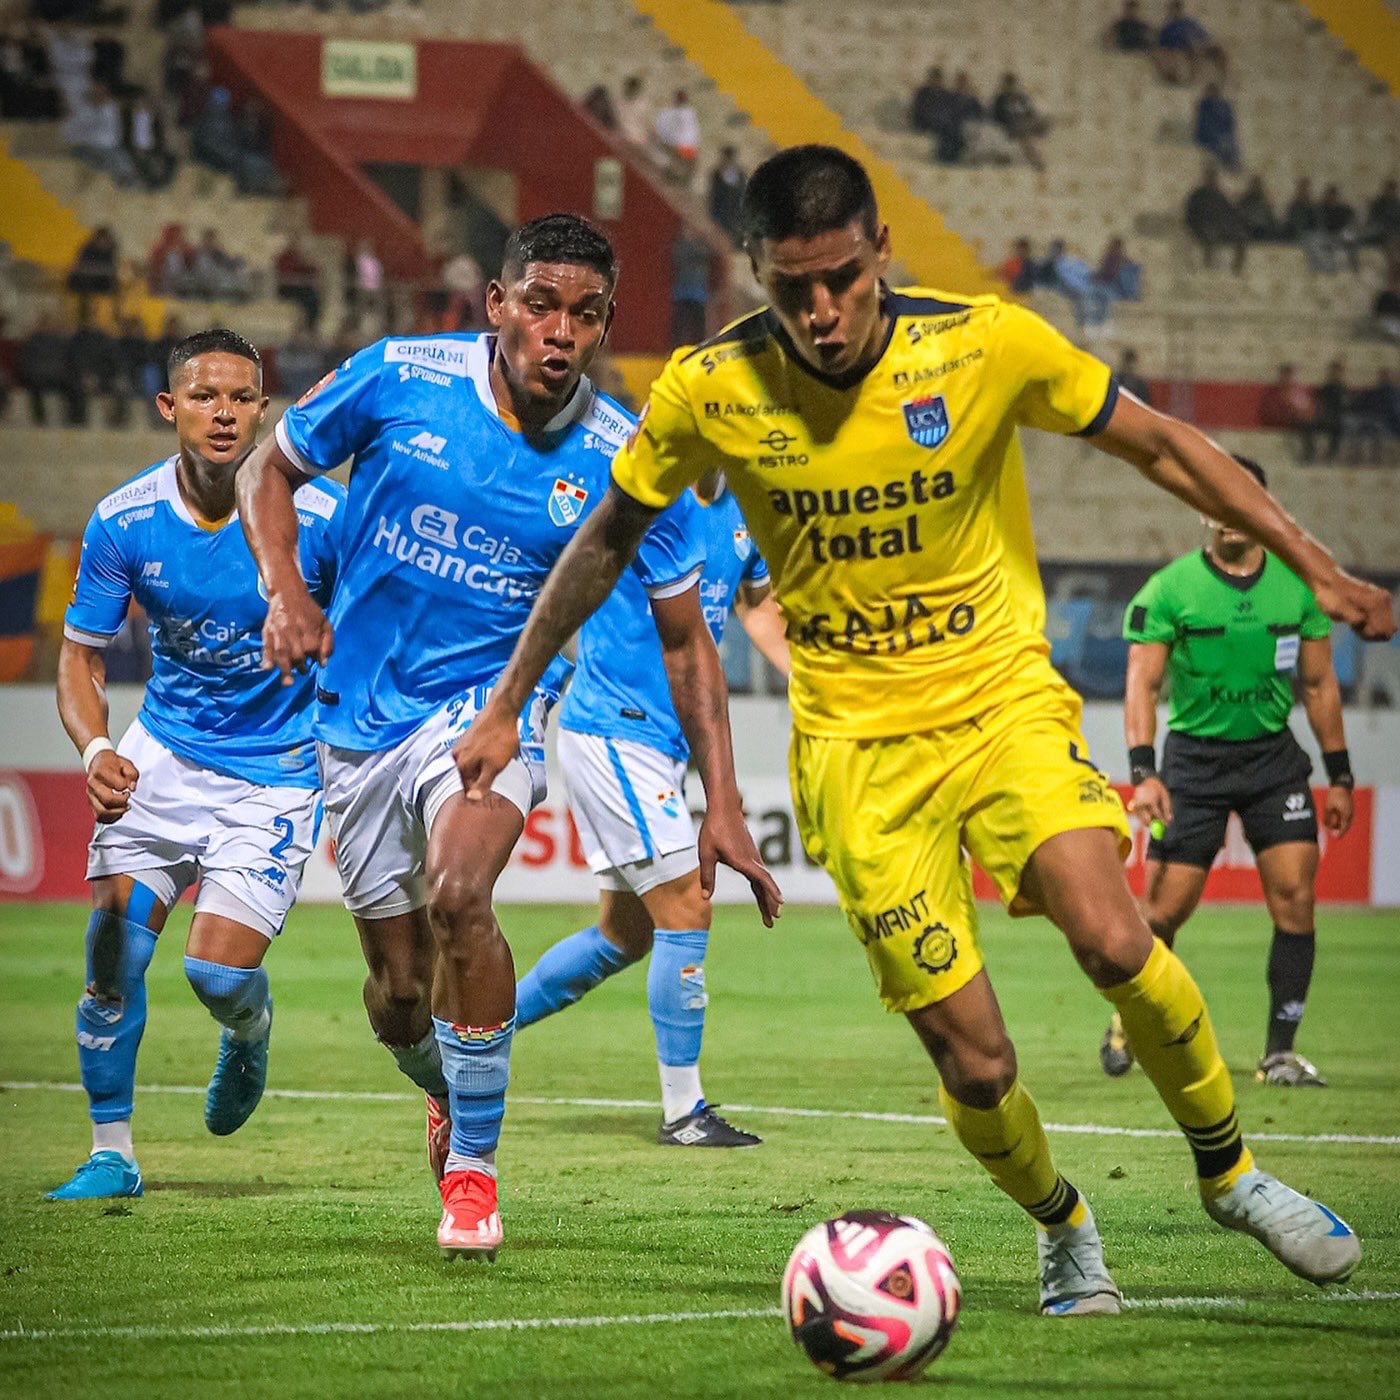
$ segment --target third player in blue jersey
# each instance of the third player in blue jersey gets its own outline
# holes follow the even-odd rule
[[[580,633],[577,669],[561,710],[559,756],[580,841],[601,888],[598,922],[551,947],[522,981],[517,996],[517,1023],[521,1028],[566,1007],[611,974],[651,953],[647,986],[662,1092],[662,1118],[657,1137],[664,1146],[749,1147],[760,1140],[724,1120],[705,1099],[698,1066],[708,999],[704,968],[711,908],[701,889],[696,836],[683,787],[689,748],[673,707],[656,626],[645,592],[626,577]],[[705,561],[699,588],[705,620],[717,644],[733,606],[760,651],[786,675],[788,656],[781,615],[769,593],[768,571],[722,478],[704,481],[675,504]]]

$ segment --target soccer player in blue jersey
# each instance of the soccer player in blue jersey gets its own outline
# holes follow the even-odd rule
[[[517,1028],[523,1028],[573,1003],[603,980],[651,952],[647,988],[662,1090],[661,1144],[694,1147],[748,1147],[761,1140],[727,1122],[704,1097],[698,1066],[708,1000],[704,968],[711,909],[701,885],[696,834],[683,790],[688,748],[667,687],[660,644],[644,589],[626,575],[580,633],[577,668],[561,709],[558,752],[580,841],[601,888],[597,923],[553,945],[522,980],[517,991]],[[767,567],[748,531],[737,503],[718,472],[703,480],[676,502],[705,559],[700,591],[705,621],[718,645],[732,606],[761,653],[786,676],[789,662],[782,618],[770,593]]]
[[[76,1018],[79,1065],[93,1123],[92,1154],[49,1200],[142,1195],[131,1130],[137,1053],[146,1021],[145,971],[170,910],[197,878],[200,884],[186,947],[185,972],[196,994],[223,1028],[218,1060],[205,1102],[205,1122],[213,1134],[232,1134],[255,1109],[265,1086],[272,1003],[263,958],[293,904],[319,817],[309,674],[287,688],[261,669],[261,627],[267,606],[258,571],[234,517],[234,474],[253,446],[267,409],[257,349],[232,331],[214,329],[181,340],[168,358],[169,390],[156,396],[160,413],[176,427],[179,450],[103,499],[88,524],[59,664],[58,705],[65,729],[82,755],[96,827],[87,862],[94,907],[87,929],[87,984]],[[115,746],[109,736],[103,649],[123,625],[133,596],[149,616],[154,671],[136,720]],[[335,581],[344,489],[329,483],[302,487],[293,502],[300,529],[297,565],[311,594],[328,602]]]
[[[492,1258],[502,1240],[495,1166],[515,1022],[515,976],[511,952],[492,911],[492,890],[544,788],[543,729],[565,667],[556,661],[514,719],[521,751],[477,802],[466,802],[452,747],[490,694],[550,568],[607,488],[610,459],[633,430],[633,420],[583,377],[611,322],[617,264],[606,237],[574,215],[549,215],[521,226],[508,241],[501,277],[487,291],[492,334],[384,340],[355,355],[291,411],[239,475],[239,497],[245,530],[269,588],[264,662],[288,678],[309,658],[322,661],[315,726],[345,903],[356,919],[369,970],[364,996],[372,1027],[407,1076],[427,1093],[429,1148],[444,1205],[436,1239],[445,1254]],[[680,710],[710,801],[707,851],[749,876],[769,917],[779,898],[743,822],[733,771],[722,670],[698,602],[699,559],[674,521],[661,517],[637,555],[636,573],[650,594],[672,683],[687,695]],[[348,458],[353,459],[341,577],[327,619],[295,566],[294,488]]]

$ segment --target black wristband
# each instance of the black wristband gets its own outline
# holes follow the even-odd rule
[[[1344,787],[1350,790],[1354,787],[1354,777],[1352,773],[1348,750],[1344,748],[1322,753],[1324,767],[1331,785]]]
[[[1129,750],[1130,779],[1135,786],[1157,774],[1154,745],[1149,744],[1133,745]]]

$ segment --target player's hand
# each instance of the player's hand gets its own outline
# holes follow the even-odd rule
[[[1319,607],[1330,619],[1348,625],[1365,641],[1389,641],[1397,632],[1397,621],[1392,596],[1376,585],[1357,578],[1341,570],[1337,570],[1335,576],[1315,586],[1314,591]]]
[[[138,770],[129,760],[112,750],[103,750],[94,758],[86,777],[87,796],[99,824],[111,824],[120,819],[126,812],[139,778]]]
[[[1159,776],[1154,775],[1147,778],[1136,787],[1128,804],[1128,810],[1139,817],[1149,828],[1153,822],[1160,822],[1164,825],[1169,825],[1172,819],[1171,797]]]
[[[283,685],[289,685],[296,674],[312,661],[324,664],[332,654],[334,645],[333,630],[323,611],[306,590],[298,590],[271,594],[262,633],[263,649],[262,669],[281,671]]]
[[[468,729],[453,747],[453,755],[467,800],[471,802],[483,802],[490,792],[495,779],[519,754],[518,727],[514,717],[498,713],[489,702],[474,718]]]
[[[1354,813],[1354,796],[1350,788],[1333,784],[1329,787],[1324,805],[1323,824],[1327,831],[1336,837],[1344,836],[1351,826]]]
[[[734,870],[748,881],[765,926],[771,928],[781,909],[783,897],[777,883],[762,862],[739,805],[735,802],[731,808],[712,806],[708,809],[699,834],[698,847],[702,891],[707,899],[713,896],[717,864],[723,864]]]

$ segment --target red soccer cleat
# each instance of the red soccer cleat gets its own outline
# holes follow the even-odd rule
[[[437,1243],[445,1258],[459,1257],[493,1260],[504,1237],[498,1209],[497,1181],[482,1171],[453,1171],[442,1177],[440,1188],[444,1209],[437,1233]]]
[[[435,1182],[441,1185],[450,1148],[451,1121],[432,1095],[426,1095],[426,1138],[428,1161]]]

